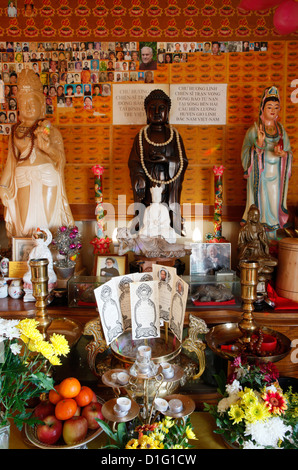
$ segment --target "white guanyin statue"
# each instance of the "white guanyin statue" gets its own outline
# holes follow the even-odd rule
[[[163,185],[157,186],[158,185],[150,187],[152,202],[145,210],[143,221],[143,225],[139,233],[139,237],[147,237],[151,238],[161,236],[169,243],[176,243],[176,233],[174,229],[170,226],[170,220],[169,211],[166,205],[161,203],[161,196],[164,188]]]
[[[53,267],[53,259],[52,254],[48,246],[49,246],[52,241],[52,235],[50,231],[46,228],[38,228],[36,232],[33,236],[35,247],[31,250],[27,264],[28,264],[28,270],[23,277],[24,286],[23,286],[25,294],[23,301],[34,301],[36,300],[32,294],[33,290],[31,280],[31,269],[29,264],[31,259],[40,259],[45,258],[49,260],[48,269],[48,291],[51,292],[55,287],[57,283],[57,277]]]
[[[19,121],[12,127],[8,147],[7,161],[0,182],[0,197],[4,206],[4,216],[6,224],[7,237],[31,237],[37,228],[42,226],[54,231],[63,225],[68,226],[73,226],[74,222],[68,202],[65,187],[64,177],[65,157],[63,140],[60,131],[46,119],[46,104],[42,84],[38,76],[33,70],[23,69],[18,76],[18,95]]]

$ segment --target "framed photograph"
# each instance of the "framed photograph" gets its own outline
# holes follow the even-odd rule
[[[191,245],[192,251],[190,258],[190,276],[203,275],[214,275],[218,271],[222,269],[231,269],[231,243],[195,243]]]
[[[94,275],[109,279],[109,278],[126,274],[127,270],[127,256],[120,256],[112,254],[108,255],[97,255],[95,259],[95,270]]]
[[[19,237],[15,237],[13,238],[12,249],[12,261],[28,261],[29,257],[29,255],[34,246],[34,240],[31,238],[22,237],[18,238]]]

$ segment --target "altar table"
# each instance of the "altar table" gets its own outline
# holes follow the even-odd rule
[[[215,428],[215,422],[213,417],[206,412],[194,412],[191,416],[191,420],[197,439],[189,441],[194,448],[195,449],[227,449],[220,435],[215,434],[213,431]],[[19,431],[13,424],[11,426],[10,443],[9,449],[37,449],[26,438],[24,431]],[[97,438],[87,444],[88,449],[100,449],[106,442],[106,437],[105,433],[101,433]],[[114,452],[112,448],[110,452]]]

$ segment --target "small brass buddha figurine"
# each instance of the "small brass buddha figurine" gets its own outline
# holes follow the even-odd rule
[[[268,280],[268,273],[270,276],[278,262],[275,258],[270,255],[269,250],[269,244],[267,238],[265,227],[260,222],[260,212],[256,205],[252,204],[249,209],[247,216],[247,223],[240,229],[238,239],[238,255],[239,261],[245,260],[258,262],[259,266],[259,280],[261,275]]]

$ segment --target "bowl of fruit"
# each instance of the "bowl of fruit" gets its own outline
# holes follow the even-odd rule
[[[39,404],[35,408],[32,413],[34,417],[41,421],[33,426],[25,425],[25,434],[30,443],[39,448],[45,449],[78,448],[87,448],[87,444],[99,435],[102,431],[97,419],[104,420],[101,410],[104,401],[90,388],[81,384],[75,377],[68,377],[59,384],[45,396],[41,399]]]

